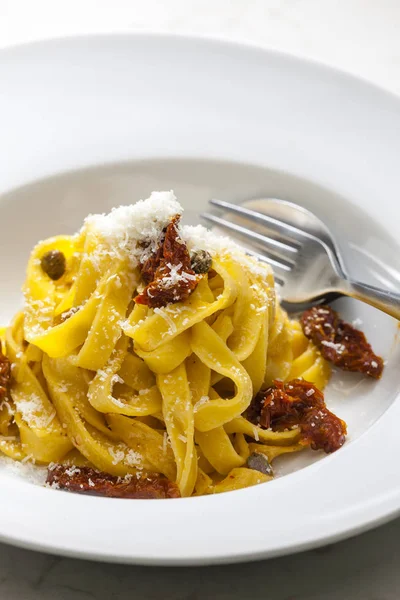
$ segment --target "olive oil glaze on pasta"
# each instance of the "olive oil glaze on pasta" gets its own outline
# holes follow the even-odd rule
[[[48,466],[48,485],[73,491],[132,498],[168,498],[216,493],[250,486],[273,479],[273,459],[282,454],[300,451],[306,447],[333,453],[344,443],[347,425],[326,408],[322,391],[331,376],[330,363],[379,378],[383,367],[382,359],[374,355],[363,334],[342,321],[330,307],[313,308],[297,320],[291,320],[278,304],[271,267],[250,257],[231,240],[216,235],[202,227],[181,226],[181,208],[172,192],[154,192],[148,200],[115,209],[108,215],[90,215],[77,235],[54,237],[38,243],[30,256],[24,288],[25,304],[8,328],[1,330],[0,367],[0,450],[10,458]]]

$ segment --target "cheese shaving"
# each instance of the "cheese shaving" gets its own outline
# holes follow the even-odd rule
[[[153,192],[147,200],[142,200],[132,205],[121,206],[117,208],[113,208],[110,213],[89,215],[85,220],[84,226],[95,231],[107,247],[99,247],[99,253],[108,253],[111,257],[123,258],[127,256],[131,259],[134,268],[140,260],[144,261],[157,250],[163,230],[173,217],[183,212],[182,208],[176,200],[175,193],[171,192]]]

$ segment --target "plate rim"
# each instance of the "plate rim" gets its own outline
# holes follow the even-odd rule
[[[330,71],[337,76],[361,83],[379,93],[383,93],[395,100],[400,100],[400,94],[386,88],[362,75],[338,67],[326,61],[312,57],[279,49],[273,46],[254,43],[249,40],[235,40],[228,36],[197,32],[194,34],[178,32],[170,32],[155,28],[146,28],[138,30],[120,29],[116,31],[99,30],[95,32],[63,34],[64,35],[43,37],[9,44],[0,47],[0,61],[7,52],[12,53],[44,45],[50,45],[67,42],[81,41],[86,39],[90,41],[114,38],[154,38],[170,40],[180,40],[190,42],[209,42],[213,44],[246,50],[250,50],[274,55],[283,59],[309,65],[326,71]]]

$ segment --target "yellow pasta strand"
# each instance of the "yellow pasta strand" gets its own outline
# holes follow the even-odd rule
[[[111,354],[117,341],[121,334],[121,320],[125,318],[128,305],[131,299],[134,288],[134,281],[133,277],[129,272],[126,262],[122,262],[118,267],[115,273],[109,277],[105,285],[102,299],[99,304],[97,312],[82,348],[80,350],[76,362],[77,366],[96,371],[100,369],[104,366]]]
[[[162,473],[171,480],[175,480],[177,471],[173,452],[167,442],[167,436],[166,432],[161,432],[154,429],[136,419],[131,419],[121,415],[113,414],[109,414],[107,420],[112,430],[130,447],[143,457],[144,468],[148,471]]]
[[[272,272],[268,267],[237,251],[212,252],[212,269],[200,277],[196,288],[187,300],[155,309],[134,302],[134,297],[144,288],[136,261],[138,246],[123,235],[113,244],[113,238],[96,229],[96,219],[88,219],[78,235],[53,237],[36,245],[29,260],[24,288],[25,306],[7,329],[0,327],[0,342],[13,366],[10,394],[0,405],[0,452],[14,459],[94,468],[118,476],[158,473],[177,483],[182,496],[211,494],[234,490],[269,481],[271,477],[246,467],[251,452],[264,453],[271,462],[279,455],[303,450],[299,428],[278,432],[264,429],[249,422],[244,415],[255,395],[278,379],[286,381],[300,376],[323,390],[330,377],[330,368],[317,349],[304,335],[298,321],[290,319],[277,303]],[[42,270],[41,261],[45,253],[55,250],[64,253],[67,271],[56,282]]]
[[[236,468],[231,471],[227,477],[217,484],[211,489],[211,493],[220,493],[237,490],[242,488],[249,487],[270,481],[274,477],[246,468]]]
[[[263,429],[251,423],[241,416],[237,418],[233,419],[225,425],[225,431],[230,434],[235,433],[241,433],[251,437],[258,441],[276,445],[290,445],[299,438],[300,433],[297,427],[287,431],[277,432],[267,429]]]
[[[204,321],[207,317],[232,304],[237,296],[238,291],[235,280],[236,270],[230,262],[214,260],[213,267],[223,278],[225,285],[223,292],[215,299],[209,288],[207,278],[201,279],[197,287],[186,302],[169,305],[165,308],[155,309],[153,314],[149,315],[142,324],[135,323],[132,327],[130,323],[123,328],[127,336],[132,337],[136,345],[144,351],[151,351],[157,348],[162,344],[172,339],[195,324]]]
[[[227,474],[233,468],[244,465],[245,459],[237,453],[226,432],[222,426],[206,432],[196,431],[196,440],[202,450],[203,454],[218,473]]]
[[[48,385],[50,394],[56,408],[58,416],[66,426],[69,437],[77,449],[98,469],[121,477],[129,473],[137,473],[137,468],[142,466],[141,461],[138,465],[136,456],[130,454],[131,450],[125,443],[115,443],[99,431],[93,428],[84,421],[74,406],[73,398],[58,386],[59,378],[56,360],[45,357],[43,361],[43,369]]]
[[[226,423],[243,412],[249,406],[252,396],[252,383],[250,377],[232,352],[218,335],[206,322],[202,321],[192,327],[192,350],[206,366],[213,369],[220,374],[231,379],[235,385],[237,391],[232,399],[216,399],[199,406],[195,415],[195,426],[200,431],[208,431]]]
[[[157,383],[163,399],[163,405],[162,409],[165,423],[174,454],[177,467],[177,482],[182,496],[188,496],[192,494],[197,477],[197,456],[194,444],[194,427],[193,410],[189,385],[187,378],[185,366],[183,364],[169,374],[157,376]]]
[[[113,413],[131,416],[140,416],[151,415],[160,412],[162,407],[162,401],[160,393],[155,385],[148,389],[140,389],[138,394],[128,387],[128,391],[124,394],[118,397],[113,396],[114,379],[119,378],[121,382],[125,381],[117,375],[120,370],[126,356],[128,340],[124,337],[121,337],[109,362],[102,370],[98,370],[97,373],[91,382],[88,391],[88,400],[94,409],[102,413]]]

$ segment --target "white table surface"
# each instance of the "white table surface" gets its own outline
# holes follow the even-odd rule
[[[246,41],[319,60],[363,77],[400,95],[400,0],[64,0],[0,0],[0,47],[42,38],[93,32],[148,30],[201,34]],[[206,568],[168,569],[111,565],[61,558],[0,545],[0,600],[71,600],[136,598],[146,600],[264,599],[281,600],[398,600],[400,596],[400,519],[373,531],[336,545],[294,556],[250,564]]]

